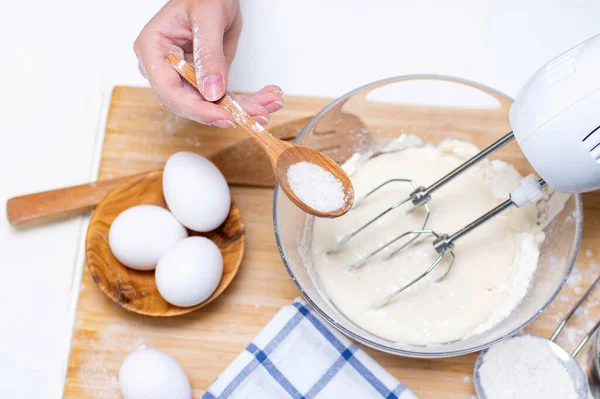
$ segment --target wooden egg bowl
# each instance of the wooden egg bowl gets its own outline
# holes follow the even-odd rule
[[[217,229],[208,233],[199,233],[188,231],[190,235],[202,235],[213,241],[220,248],[223,258],[223,276],[215,291],[207,300],[193,307],[179,307],[169,303],[161,297],[155,282],[154,271],[139,271],[126,267],[116,259],[109,248],[108,235],[111,224],[120,213],[135,205],[156,205],[166,208],[162,190],[162,171],[154,171],[143,175],[134,176],[121,184],[107,195],[93,213],[86,236],[86,264],[93,280],[106,295],[125,309],[139,314],[160,317],[167,317],[185,314],[201,308],[214,300],[228,287],[238,270],[243,257],[245,246],[245,231],[239,208],[232,202],[229,214],[225,222]]]

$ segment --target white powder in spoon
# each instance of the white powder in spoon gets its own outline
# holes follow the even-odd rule
[[[287,172],[288,181],[293,192],[301,201],[315,210],[321,212],[327,212],[334,211],[343,207],[346,202],[343,185],[334,175],[319,166],[309,162],[299,162],[290,166]]]
[[[487,399],[577,399],[578,395],[573,382],[567,370],[556,357],[550,347],[541,339],[527,335],[522,335],[502,342],[488,350],[483,359],[483,363],[479,371],[483,389]]]

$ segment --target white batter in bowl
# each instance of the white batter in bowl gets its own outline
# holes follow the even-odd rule
[[[443,264],[425,279],[411,287],[386,306],[376,311],[369,309],[374,303],[421,275],[438,256],[429,239],[386,260],[385,256],[406,241],[400,241],[356,271],[348,272],[349,266],[396,236],[402,231],[420,229],[424,218],[424,209],[407,214],[412,204],[396,209],[358,235],[335,253],[326,253],[343,236],[356,229],[388,207],[411,194],[411,185],[395,183],[387,186],[342,217],[334,219],[315,219],[312,228],[310,251],[311,260],[321,285],[338,309],[358,325],[375,335],[394,341],[420,345],[446,343],[480,333],[498,323],[518,305],[527,292],[539,259],[539,245],[545,236],[537,220],[538,210],[532,203],[522,208],[513,208],[493,219],[460,240],[454,251],[456,258],[452,269],[444,280],[436,282],[448,266]],[[431,213],[427,227],[439,232],[451,233],[472,221],[506,199],[511,190],[518,185],[522,176],[506,162],[484,160],[435,193],[429,204]],[[437,146],[428,145],[380,155],[367,161],[350,176],[358,198],[384,182],[401,174],[427,186],[478,152],[472,144],[448,139]]]

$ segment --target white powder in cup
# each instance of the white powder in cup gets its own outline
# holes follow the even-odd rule
[[[309,162],[299,162],[290,166],[287,172],[288,181],[293,192],[302,202],[317,211],[322,212],[328,212],[337,210],[343,207],[346,202],[343,185],[335,176],[326,170],[319,166]]]
[[[527,335],[523,335],[506,340],[491,348],[484,356],[482,365],[479,371],[481,379],[481,384],[488,399],[577,399],[578,395],[575,389],[574,383],[567,370],[556,357],[550,347],[543,341],[538,338]]]

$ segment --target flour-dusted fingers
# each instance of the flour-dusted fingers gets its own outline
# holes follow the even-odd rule
[[[139,61],[140,72],[147,78],[161,104],[166,110],[201,123],[226,128],[236,127],[233,119],[225,110],[213,103],[223,97],[227,89],[229,67],[235,55],[242,26],[242,19],[238,0],[171,0],[149,21],[136,40],[134,49]],[[277,86],[269,85],[252,95],[238,97],[239,102],[253,118],[263,125],[269,122],[269,113],[279,110],[283,105],[282,90]],[[182,80],[165,59],[169,54],[173,54],[195,66],[198,90],[194,88]]]

